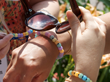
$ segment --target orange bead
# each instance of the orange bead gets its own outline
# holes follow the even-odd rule
[[[80,73],[79,72],[75,72],[75,75],[77,78]]]
[[[64,50],[63,49],[58,52],[63,53],[64,53]]]
[[[56,46],[59,42],[57,41],[55,42]]]
[[[75,76],[75,71],[72,71],[72,75]]]
[[[24,34],[23,32],[23,36],[26,36],[25,32]]]
[[[68,71],[68,76],[71,76],[69,73]]]

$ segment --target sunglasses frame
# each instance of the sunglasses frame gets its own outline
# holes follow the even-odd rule
[[[53,25],[53,27],[45,29],[46,28],[40,29],[35,29],[29,26],[28,25],[28,21],[33,17],[39,14],[41,14],[46,15],[50,17],[50,16],[54,18],[54,19],[58,21],[59,20],[50,14],[42,11],[37,11],[36,13],[33,9],[32,11],[32,8],[27,0],[21,0],[21,2],[26,13],[24,14],[26,15],[25,22],[26,26],[27,26],[32,29],[38,31],[44,31],[49,30],[53,28],[57,28],[55,30],[57,34],[63,33],[71,29],[72,28],[69,28],[61,32],[56,31],[60,28],[61,24],[68,23],[69,26],[69,22],[67,21],[65,21],[61,23],[57,22],[57,23]],[[78,6],[76,2],[76,0],[69,0],[70,2],[70,3],[72,10],[79,19],[81,23],[82,19],[81,13]]]

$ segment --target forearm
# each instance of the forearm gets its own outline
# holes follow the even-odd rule
[[[110,13],[106,13],[108,14],[105,14],[101,16],[98,17],[105,22],[107,26],[107,32],[106,39],[106,43],[105,47],[104,54],[110,53],[110,42],[109,44],[110,40]]]
[[[38,11],[38,10],[42,10],[43,9],[47,11],[52,15],[56,17],[58,16],[59,10],[59,5],[57,0],[43,0],[39,1],[35,0],[31,0],[31,4],[34,6],[32,6],[33,10]],[[37,4],[32,4],[35,3]],[[36,1],[37,1],[37,2],[36,3]]]

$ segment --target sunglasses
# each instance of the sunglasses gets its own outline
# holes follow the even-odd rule
[[[23,7],[26,13],[24,14],[26,15],[25,22],[26,26],[30,28],[31,29],[38,31],[44,31],[49,30],[53,28],[57,28],[55,29],[56,33],[58,33],[59,34],[67,31],[71,29],[68,21],[67,21],[60,23],[58,22],[57,18],[56,18],[50,14],[49,13],[40,11],[36,12],[33,10],[32,9],[32,8],[27,0],[21,0]],[[81,23],[82,19],[81,12],[80,11],[76,1],[74,0],[69,0],[70,2],[71,8],[73,12],[78,18],[80,21]]]

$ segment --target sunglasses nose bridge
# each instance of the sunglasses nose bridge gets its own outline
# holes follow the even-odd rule
[[[62,23],[58,22],[55,24],[57,28],[58,27],[62,25],[60,24]]]

